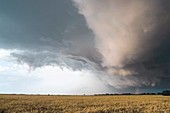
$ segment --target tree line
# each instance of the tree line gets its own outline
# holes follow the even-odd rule
[[[94,96],[107,96],[111,95],[109,96],[114,95],[157,95],[170,96],[170,90],[164,90],[164,91],[156,93],[142,93],[136,94],[132,93],[128,93],[114,94],[107,93],[105,94],[94,94]]]

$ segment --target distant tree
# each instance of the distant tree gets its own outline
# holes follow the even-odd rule
[[[166,96],[170,96],[170,90],[166,90],[162,92],[162,95]]]
[[[162,93],[160,92],[158,92],[157,95],[162,95]]]
[[[130,93],[124,93],[121,95],[133,95]]]

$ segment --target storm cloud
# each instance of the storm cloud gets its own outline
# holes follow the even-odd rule
[[[26,0],[26,1],[17,0],[15,1],[3,1],[0,7],[1,17],[0,21],[1,25],[0,30],[0,47],[4,49],[17,49],[22,52],[17,53],[17,52],[10,54],[15,57],[19,63],[26,63],[30,66],[34,68],[40,67],[48,65],[57,65],[61,67],[64,66],[75,70],[79,70],[86,66],[80,66],[88,62],[84,62],[83,59],[87,60],[91,62],[98,62],[99,56],[96,50],[93,45],[94,45],[93,36],[92,32],[86,27],[85,22],[82,16],[77,13],[77,9],[72,5],[72,1],[68,0],[62,1],[63,0],[55,1],[57,0],[52,0],[48,2],[44,0],[42,1],[30,1]]]
[[[170,3],[168,0],[93,0],[52,0],[48,1],[44,0],[18,0],[12,1],[6,0],[0,2],[0,48],[8,50],[18,50],[10,54],[20,65],[25,63],[29,65],[31,69],[34,69],[45,66],[58,66],[61,68],[65,67],[75,71],[87,70],[93,73],[102,81],[110,87],[119,89],[134,88],[138,87],[145,88],[151,87],[158,88],[169,88],[170,84],[170,38],[170,7],[169,9]]]
[[[129,79],[133,81],[139,86],[153,86],[162,84],[165,79],[169,81],[170,77],[169,72],[169,56],[169,45],[170,37],[169,39],[170,31],[170,17],[169,8],[170,2],[163,0],[143,0],[139,1],[135,0],[105,0],[74,0],[75,4],[78,8],[80,13],[85,17],[88,27],[92,30],[95,35],[95,46],[100,54],[103,56],[102,61],[100,65],[102,66],[104,71],[106,71],[110,75],[130,76],[125,78],[125,82]],[[166,82],[166,86],[170,85]]]

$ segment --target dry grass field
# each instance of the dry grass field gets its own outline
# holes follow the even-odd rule
[[[170,113],[170,97],[166,96],[157,96],[159,95],[151,96],[134,95],[128,96],[46,96],[16,95],[0,95],[0,113],[52,113]]]

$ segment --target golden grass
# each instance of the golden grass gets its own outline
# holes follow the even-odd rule
[[[28,112],[36,113],[170,113],[170,97],[166,96],[158,96],[160,95],[150,96],[135,95],[127,96],[41,96],[21,95],[0,95],[0,113],[30,113]]]

